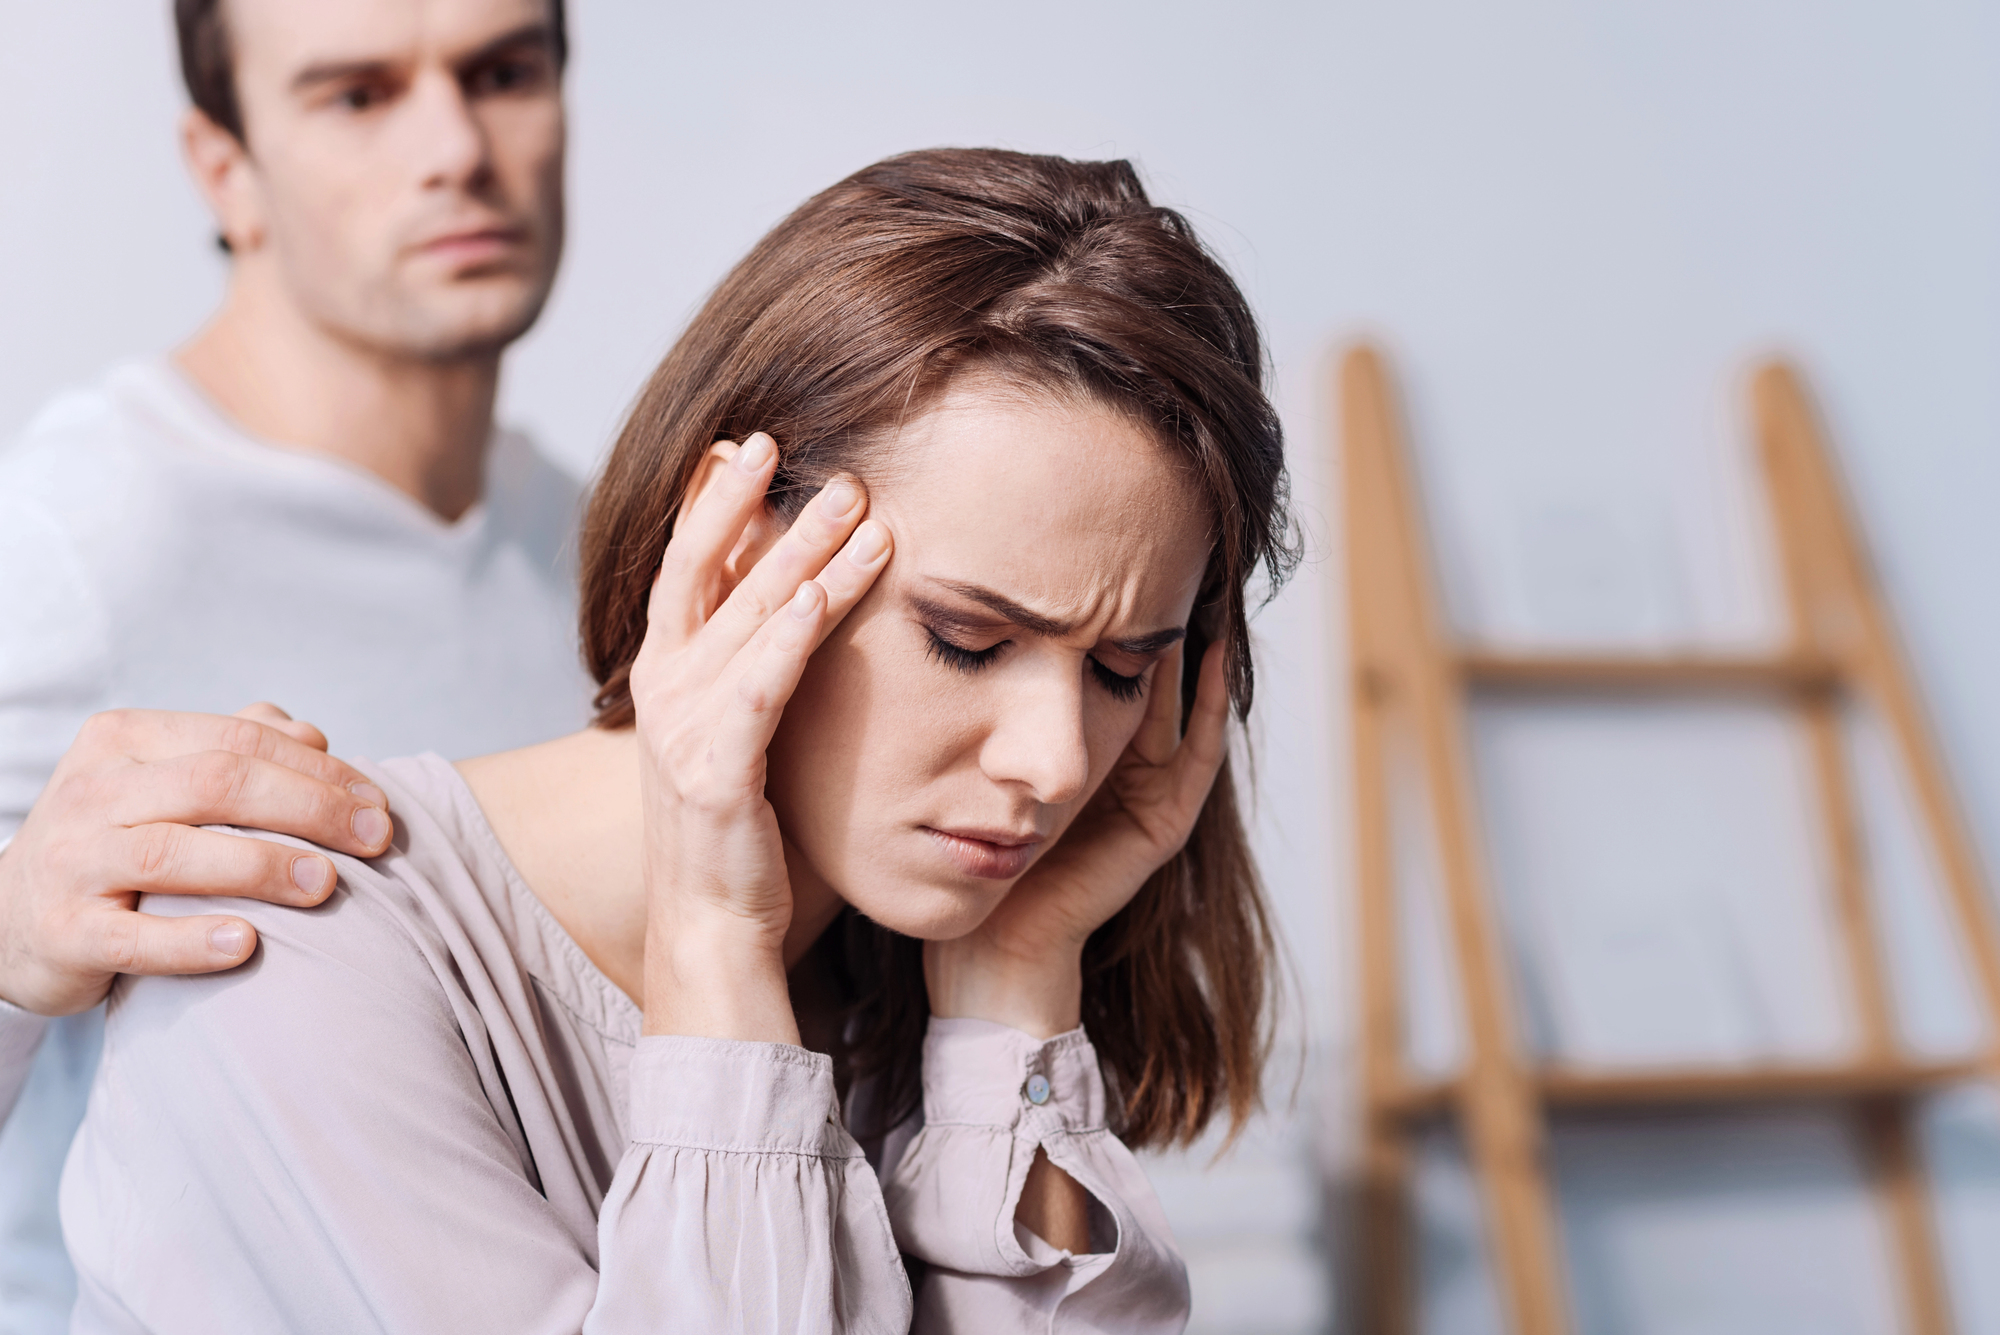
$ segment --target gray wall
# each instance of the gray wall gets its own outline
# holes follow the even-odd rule
[[[552,311],[512,359],[505,409],[580,470],[590,467],[643,374],[726,264],[802,196],[881,154],[920,145],[976,142],[1139,161],[1159,198],[1185,208],[1236,269],[1268,324],[1313,559],[1259,622],[1269,670],[1259,702],[1260,839],[1300,977],[1309,1060],[1299,1100],[1213,1175],[1171,1163],[1161,1173],[1197,1267],[1205,1325],[1242,1329],[1310,1329],[1327,1299],[1313,1256],[1310,1150],[1315,1106],[1337,1105],[1349,1032],[1343,726],[1333,706],[1338,568],[1328,488],[1329,355],[1360,333],[1381,338],[1403,368],[1460,618],[1496,636],[1571,632],[1639,642],[1753,637],[1770,613],[1743,454],[1740,370],[1752,353],[1786,348],[1813,373],[1982,840],[2000,849],[2000,628],[1991,572],[2000,568],[2000,374],[2000,11],[1968,3],[1751,0],[1656,3],[1133,3],[668,5],[636,0],[575,0],[573,242]],[[117,355],[167,346],[200,320],[223,272],[173,150],[177,106],[163,0],[11,4],[0,74],[0,427],[11,432],[48,393]],[[1578,562],[1614,573],[1587,587],[1562,584]]]

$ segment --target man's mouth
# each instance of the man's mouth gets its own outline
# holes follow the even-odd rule
[[[438,258],[456,267],[487,263],[508,257],[527,240],[527,229],[516,226],[491,225],[447,232],[421,243],[417,248],[421,253]]]

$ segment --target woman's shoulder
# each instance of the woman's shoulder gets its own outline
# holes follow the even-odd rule
[[[101,1184],[144,1174],[120,1148],[152,1143],[148,1118],[181,1127],[213,1118],[255,1136],[279,1107],[299,1106],[301,1135],[316,1134],[308,1107],[373,1124],[397,1116],[412,1097],[467,1134],[498,1133],[517,1158],[526,1153],[502,1065],[533,1050],[539,1030],[532,985],[515,957],[503,919],[491,906],[490,871],[451,793],[449,763],[427,756],[385,764],[351,761],[387,794],[395,828],[384,854],[365,861],[266,831],[224,831],[319,852],[335,862],[339,882],[319,906],[300,909],[233,897],[147,896],[141,911],[179,917],[225,913],[249,920],[259,937],[246,963],[202,976],[121,976],[109,999],[103,1060],[87,1126]],[[204,1134],[202,1155],[225,1154],[229,1146]]]
[[[391,845],[378,857],[361,859],[268,831],[231,829],[226,832],[317,852],[334,862],[339,882],[323,904],[305,909],[236,898],[149,896],[142,909],[165,917],[228,913],[249,920],[260,938],[249,962],[214,979],[254,980],[271,971],[283,976],[261,984],[277,994],[324,990],[327,986],[385,988],[431,1006],[443,1004],[462,1025],[476,1011],[516,1011],[527,1004],[532,978],[582,1020],[610,1036],[636,1038],[636,1019],[520,879],[453,764],[433,753],[382,762],[350,761],[385,792],[393,825]]]
[[[120,1301],[165,1310],[197,1298],[179,1278],[189,1250],[204,1257],[201,1273],[238,1308],[222,1329],[277,1327],[287,1323],[246,1317],[239,1305],[268,1295],[270,1272],[254,1262],[273,1237],[320,1239],[325,1220],[338,1216],[366,1243],[383,1212],[382,1185],[393,1182],[399,1199],[472,1172],[512,1199],[561,1173],[561,1143],[536,1140],[536,1128],[563,1121],[562,1089],[543,1097],[536,1089],[546,1026],[484,883],[490,873],[449,788],[449,765],[425,758],[358,767],[387,794],[396,829],[389,851],[369,861],[332,854],[340,881],[325,903],[309,910],[203,897],[152,897],[144,910],[176,917],[226,912],[248,919],[260,935],[249,961],[235,969],[199,976],[121,978],[109,1006],[103,1060],[63,1186],[65,1232],[81,1273]],[[344,1269],[285,1271],[285,1292],[351,1300]],[[372,1324],[360,1306],[357,1317],[332,1319],[328,1328]],[[258,832],[237,833],[303,847],[301,841]],[[246,1247],[245,1228],[268,1232]]]
[[[295,987],[317,987],[330,970],[352,986],[365,985],[403,992],[407,1000],[436,999],[441,989],[463,981],[462,956],[483,946],[488,968],[511,956],[503,924],[510,915],[496,914],[493,901],[506,895],[485,851],[467,828],[451,787],[453,770],[442,758],[427,755],[383,762],[351,761],[387,794],[395,830],[388,850],[373,859],[357,858],[286,835],[258,830],[211,826],[219,832],[278,843],[321,854],[333,862],[339,881],[324,902],[308,909],[242,898],[203,896],[146,896],[141,911],[171,918],[225,913],[248,920],[258,933],[258,945],[244,966],[210,977],[218,984],[261,982],[260,991],[270,990],[274,969]],[[120,988],[132,992],[138,984],[128,980]]]

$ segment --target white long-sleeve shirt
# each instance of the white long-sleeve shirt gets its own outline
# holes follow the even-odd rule
[[[372,475],[336,460],[248,437],[167,362],[154,359],[117,367],[93,387],[57,398],[0,457],[0,838],[13,832],[89,714],[123,706],[227,712],[266,698],[321,726],[342,754],[486,753],[560,735],[587,719],[589,684],[576,655],[573,543],[580,488],[511,432],[495,436],[482,503],[449,524]],[[56,1227],[55,1184],[96,1058],[97,1012],[49,1025],[0,1003],[0,1332],[37,1335],[67,1330],[71,1281]]]
[[[257,955],[237,971],[200,977],[120,979],[111,999],[103,1065],[62,1186],[63,1216],[81,1279],[77,1332],[252,1330],[570,1335],[576,1332],[1174,1332],[1186,1321],[1187,1281],[1162,1213],[1133,1155],[1106,1129],[1104,1088],[1095,1055],[1081,1030],[1045,1041],[982,1021],[933,1021],[924,1050],[922,1127],[873,1167],[843,1126],[827,1057],[786,1045],[641,1035],[640,1009],[593,965],[515,872],[455,769],[433,755],[366,768],[390,796],[397,832],[390,852],[369,862],[335,856],[342,883],[325,905],[305,912],[234,900],[261,933]],[[1022,1184],[1038,1148],[1092,1195],[1092,1252],[1073,1257],[1014,1223]],[[148,912],[212,912],[215,901],[148,897]],[[926,1261],[914,1296],[898,1253]]]

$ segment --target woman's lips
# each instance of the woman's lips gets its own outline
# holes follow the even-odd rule
[[[1031,862],[1040,843],[1039,839],[1023,839],[997,831],[949,831],[923,826],[924,833],[932,837],[962,873],[984,879],[1007,880],[1020,876]]]

